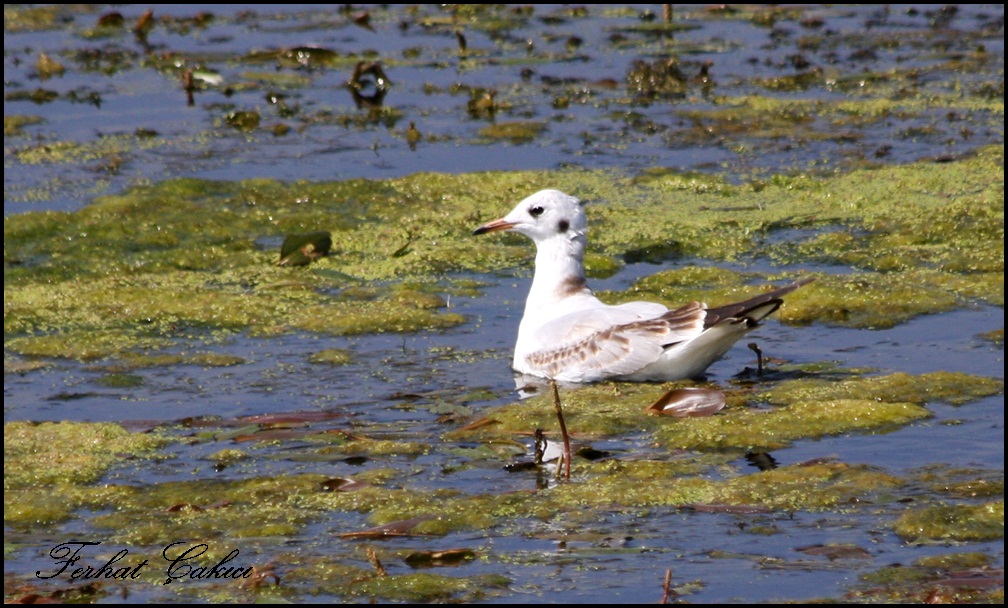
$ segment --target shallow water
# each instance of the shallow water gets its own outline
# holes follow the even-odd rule
[[[159,134],[150,150],[130,150],[128,156],[39,164],[18,162],[11,152],[31,140],[5,137],[4,215],[35,209],[78,209],[96,194],[117,192],[131,184],[184,176],[231,180],[254,177],[318,180],[393,177],[427,171],[454,173],[572,166],[617,167],[631,173],[656,166],[715,172],[732,179],[784,171],[839,167],[869,160],[894,163],[954,155],[1003,138],[1003,121],[974,120],[965,106],[957,115],[925,112],[923,121],[897,114],[866,129],[812,115],[800,120],[801,134],[766,139],[758,123],[728,136],[700,136],[691,129],[690,110],[718,108],[718,96],[767,95],[765,83],[821,71],[813,86],[780,87],[771,95],[784,99],[857,99],[873,74],[911,72],[914,86],[941,92],[984,85],[991,71],[942,73],[943,66],[982,48],[994,59],[989,70],[1003,73],[1003,5],[953,5],[955,10],[927,5],[802,5],[795,16],[765,23],[752,19],[752,8],[726,15],[704,6],[674,7],[673,23],[684,26],[670,37],[655,33],[662,5],[599,5],[584,17],[570,18],[571,5],[540,5],[501,34],[466,27],[467,54],[461,55],[452,27],[420,26],[423,17],[446,19],[433,4],[412,15],[400,8],[370,7],[372,31],[352,24],[345,14],[292,3],[249,12],[231,5],[199,5],[216,17],[206,29],[154,28],[144,48],[127,33],[108,39],[82,38],[102,13],[118,10],[130,25],[149,7],[161,18],[191,18],[199,11],[188,5],[100,5],[63,11],[66,22],[51,31],[4,32],[5,114],[30,114],[45,120],[29,134],[42,143],[61,141],[89,142],[149,130]],[[254,52],[316,45],[353,58],[383,58],[390,83],[383,107],[391,112],[369,120],[345,85],[353,68],[295,70],[298,85],[284,89],[268,79],[279,70],[278,61],[249,61]],[[714,85],[669,98],[642,97],[625,83],[633,60],[653,61],[678,56],[684,75],[693,77],[708,60]],[[175,70],[158,71],[144,62],[171,56],[177,65],[214,70],[225,84],[194,93],[194,106],[187,106]],[[493,143],[478,135],[482,126],[512,120],[545,120],[549,128],[531,144]],[[496,88],[500,110],[488,116],[466,111],[470,90]],[[225,117],[232,110],[259,111],[264,128],[249,133],[227,127]],[[70,66],[62,76],[40,78],[34,66],[41,51]],[[39,88],[59,94],[52,102],[13,101],[10,92]],[[74,70],[70,56],[86,50],[106,58],[88,71]],[[412,150],[403,139],[410,121],[426,137]],[[278,137],[265,128],[282,122],[293,129]],[[282,89],[289,116],[271,94]]]
[[[371,7],[373,32],[313,5],[279,5],[244,13],[233,5],[200,5],[217,17],[209,27],[180,33],[158,26],[144,49],[129,35],[91,41],[81,35],[108,6],[68,13],[52,31],[5,31],[5,115],[36,114],[45,122],[5,138],[4,216],[32,211],[81,209],[95,196],[169,178],[320,180],[397,177],[421,171],[454,172],[572,167],[616,167],[630,174],[657,166],[722,174],[729,180],[812,169],[823,170],[951,156],[1003,140],[1003,127],[982,112],[889,119],[864,130],[813,116],[803,136],[764,139],[744,133],[696,140],[687,111],[718,105],[715,98],[695,91],[674,102],[625,103],[628,64],[636,58],[655,59],[673,43],[690,74],[710,59],[718,95],[767,94],[753,80],[794,75],[799,55],[841,75],[920,69],[920,87],[973,87],[1003,72],[1003,5],[959,5],[950,22],[932,5],[803,5],[801,16],[761,26],[749,18],[725,18],[705,9],[675,6],[675,22],[690,26],[668,39],[638,31],[645,10],[661,13],[661,5],[633,5],[633,11],[590,7],[586,18],[544,19],[565,14],[567,5],[541,5],[501,40],[483,30],[466,30],[470,58],[460,57],[456,38],[449,29],[399,25],[412,17],[396,8]],[[305,334],[266,339],[234,336],[213,350],[242,357],[247,363],[231,368],[176,367],[135,372],[143,380],[130,388],[109,388],[102,367],[59,360],[29,373],[4,373],[4,420],[120,421],[137,430],[189,417],[233,418],[277,412],[325,410],[346,415],[333,425],[380,427],[388,436],[440,443],[439,407],[447,404],[473,413],[516,399],[509,357],[529,280],[527,268],[474,277],[489,284],[476,298],[453,297],[450,305],[471,322],[440,332],[331,339]],[[489,557],[450,569],[453,577],[505,574],[512,583],[486,603],[658,602],[667,568],[676,587],[695,582],[682,599],[699,603],[770,603],[843,597],[863,573],[929,556],[971,550],[989,555],[1003,569],[1004,540],[956,545],[910,546],[860,512],[731,514],[644,508],[599,521],[526,521],[521,529],[384,541],[387,549],[470,547]],[[767,355],[798,364],[834,360],[839,367],[872,368],[881,374],[953,371],[1004,379],[1004,348],[976,336],[1003,327],[1003,308],[978,306],[914,319],[887,331],[785,326],[773,320],[752,336]],[[771,455],[783,465],[830,457],[899,474],[934,467],[1004,471],[1004,397],[999,395],[956,406],[929,402],[933,418],[886,433],[852,434],[801,442]],[[254,51],[308,44],[399,59],[410,49],[422,48],[421,58],[387,68],[391,86],[384,103],[402,114],[394,122],[322,120],[319,116],[361,117],[341,69],[304,69],[304,83],[286,92],[298,112],[286,119],[268,99],[272,84],[249,73],[282,71],[274,65],[228,60]],[[171,446],[169,461],[122,464],[109,473],[109,482],[133,484],[302,472],[352,476],[361,464],[305,461],[295,441],[260,451],[253,466],[217,471],[203,457],[222,448],[212,442]],[[413,467],[415,487],[478,493],[534,490],[545,482],[535,472],[503,473],[498,463],[458,457],[446,446],[427,455],[364,465]],[[329,545],[352,546],[334,535],[368,527],[363,513],[334,513],[331,519],[308,524],[296,538],[249,540],[266,555],[324,555]],[[66,141],[91,144],[142,129],[158,131],[156,147],[38,164],[15,154],[36,144]],[[5,541],[29,543],[5,556],[5,573],[31,577],[53,541],[95,533],[84,516],[26,539],[5,527]],[[142,62],[169,50],[207,64],[239,88],[198,91],[190,108],[172,72],[153,69]],[[69,68],[62,77],[40,79],[33,67],[41,50],[72,66],[72,54],[83,47],[123,52],[134,59],[110,73]],[[496,119],[548,121],[533,143],[486,142],[478,131]],[[285,121],[296,128],[284,136],[235,130],[222,122],[232,109],[256,109],[267,125]],[[497,100],[510,105],[491,120],[466,114],[467,87],[499,87]],[[740,344],[710,370],[710,380],[724,384],[754,363],[754,353]],[[988,72],[950,74],[937,67],[981,46],[996,59]],[[806,556],[797,547],[847,543],[868,549],[860,561]],[[779,91],[780,98],[858,98],[850,83]],[[305,353],[322,347],[352,350],[353,363],[335,367],[308,364]],[[593,287],[615,291],[660,268],[636,263]],[[629,436],[593,445],[623,458],[649,450],[646,438]],[[100,598],[104,602],[179,600],[167,590],[147,587]],[[39,87],[60,93],[50,103],[17,100],[10,95]],[[191,16],[195,9],[185,5],[150,5],[157,16]],[[410,149],[403,134],[410,121],[431,138]],[[149,5],[115,5],[131,24]],[[71,100],[70,94],[98,93],[100,105]],[[799,45],[799,39],[825,33],[814,51]],[[558,96],[591,99],[557,109]],[[836,130],[851,132],[844,137],[812,137]],[[393,574],[411,571],[402,563],[388,565]],[[347,600],[312,595],[302,601]]]

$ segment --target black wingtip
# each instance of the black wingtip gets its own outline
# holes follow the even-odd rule
[[[815,280],[815,277],[806,277],[790,284],[756,296],[743,301],[714,308],[708,309],[704,325],[710,327],[727,318],[735,318],[744,319],[749,326],[754,326],[778,309],[783,303],[782,297]]]

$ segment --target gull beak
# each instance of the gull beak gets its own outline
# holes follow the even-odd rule
[[[513,222],[507,221],[503,219],[496,219],[481,226],[474,231],[472,235],[479,235],[491,232],[502,231],[508,230],[517,225]]]

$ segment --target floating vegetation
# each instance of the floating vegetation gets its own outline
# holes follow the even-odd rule
[[[305,234],[287,235],[281,247],[280,258],[277,264],[281,266],[299,266],[306,265],[319,258],[328,255],[332,245],[331,234],[327,231],[318,231]]]
[[[828,5],[678,5],[665,11],[631,6],[386,5],[230,10],[87,5],[6,5],[5,170],[5,339],[6,407],[17,417],[99,416],[122,423],[9,421],[5,426],[6,601],[43,601],[234,602],[598,602],[597,573],[609,572],[603,600],[722,602],[736,592],[724,572],[755,571],[768,582],[752,601],[939,603],[1003,603],[1003,462],[954,467],[977,424],[996,427],[1004,380],[953,371],[910,373],[847,367],[840,361],[776,361],[771,341],[763,374],[746,369],[722,382],[599,385],[561,389],[575,450],[571,480],[557,480],[554,461],[533,461],[534,437],[556,440],[555,413],[545,390],[519,401],[509,390],[508,350],[477,338],[508,320],[481,316],[467,300],[522,288],[534,253],[520,236],[477,242],[470,231],[543,186],[564,189],[590,202],[589,276],[615,278],[604,300],[727,303],[810,273],[817,277],[774,316],[787,333],[856,334],[865,344],[802,358],[837,357],[949,312],[1003,307],[1003,8]],[[134,582],[39,580],[50,541],[70,534],[103,539],[83,560],[98,567],[122,550],[152,565]],[[206,543],[206,558],[250,568],[243,580],[165,581],[162,551],[182,538]],[[1003,346],[1003,324],[997,312],[962,342],[996,361]],[[890,446],[908,438],[935,451],[913,450],[918,471],[845,446]],[[643,410],[656,403],[703,417],[654,416]],[[282,235],[316,236],[281,246]],[[775,584],[801,578],[800,592]],[[469,174],[467,165],[503,169]],[[621,269],[640,277],[627,287]]]
[[[261,119],[259,112],[247,110],[229,112],[225,117],[226,123],[237,129],[245,131],[251,131],[258,127]]]
[[[344,365],[353,360],[353,354],[349,351],[338,349],[326,349],[313,353],[307,359],[313,363],[333,365]]]
[[[81,423],[69,422],[51,423],[9,422],[4,425],[4,447],[5,463],[10,466],[5,475],[5,487],[18,488],[59,483],[89,483],[98,479],[116,461],[128,455],[143,456],[167,444],[169,440],[161,436],[128,432],[118,425],[109,423]]]
[[[916,509],[911,509],[898,518],[894,526],[897,534],[909,542],[923,543],[932,542],[993,540],[1004,539],[1004,499],[978,505],[934,505]]]
[[[514,144],[520,144],[533,141],[546,128],[545,124],[525,121],[513,121],[492,124],[484,127],[479,130],[479,136],[493,140],[506,140]]]
[[[25,132],[24,127],[32,125],[41,124],[45,122],[41,117],[28,115],[18,115],[12,116],[4,115],[4,133],[5,137],[23,135]]]
[[[489,209],[505,209],[516,183],[542,180],[533,174],[500,174],[457,176],[421,175],[392,181],[285,184],[262,180],[228,184],[179,179],[102,199],[75,214],[24,214],[5,221],[5,254],[24,263],[5,267],[5,344],[23,354],[55,354],[90,360],[128,349],[129,334],[153,347],[164,341],[167,326],[274,333],[281,325],[333,334],[403,331],[450,326],[465,321],[427,293],[390,287],[353,305],[352,282],[399,277],[429,278],[467,270],[484,270],[522,263],[530,253],[519,241],[476,242],[467,235]],[[634,188],[610,180],[608,173],[576,171],[551,177],[560,186],[576,181],[586,196],[604,195],[610,204],[590,209],[601,228],[593,236],[588,262],[593,271],[615,256],[637,251],[674,233],[682,244],[663,253],[662,258],[710,256],[721,261],[762,254],[788,264],[795,257],[807,258],[813,245],[821,261],[851,266],[851,273],[825,276],[793,296],[778,315],[782,322],[805,324],[814,322],[875,328],[889,327],[921,314],[950,310],[977,300],[1003,305],[1003,188],[986,177],[1002,170],[1003,150],[989,149],[969,159],[940,165],[920,164],[824,179],[785,179],[754,190],[701,179],[654,175]],[[630,291],[605,296],[614,302],[653,297],[673,303],[697,299],[713,305],[753,292],[747,277],[725,270],[700,267],[660,272],[639,281]],[[339,256],[316,257],[312,272],[281,276],[255,244],[260,235],[304,228],[322,226],[341,243]],[[891,198],[909,183],[917,183],[923,193],[911,207]],[[757,205],[760,210],[726,224],[720,207]],[[859,239],[824,239],[841,234],[823,228],[859,225],[866,235]],[[820,228],[803,237],[777,241],[773,235],[792,226]],[[903,242],[920,238],[929,213],[927,255]],[[500,204],[489,204],[483,194],[487,180],[494,180]],[[865,241],[873,242],[870,262],[849,257],[866,249]],[[900,262],[879,273],[877,260],[886,255]],[[322,295],[323,289],[344,289],[346,302]],[[963,240],[969,238],[970,264],[962,264]],[[126,332],[123,321],[141,321]],[[313,242],[313,256],[326,248]],[[447,197],[452,205],[430,205]],[[963,190],[970,179],[978,188]]]
[[[988,555],[968,553],[947,553],[918,559],[908,564],[892,564],[861,576],[861,582],[845,596],[844,600],[874,602],[889,600],[902,602],[939,603],[997,603],[1003,600],[1003,571],[995,567]]]
[[[47,525],[68,519],[76,510],[101,501],[117,499],[119,493],[115,488],[87,487],[98,480],[116,464],[130,457],[149,458],[156,455],[156,450],[171,441],[163,436],[128,432],[119,425],[108,423],[47,422],[37,423],[24,421],[4,423],[4,450],[5,470],[4,483],[4,525],[22,528]]]

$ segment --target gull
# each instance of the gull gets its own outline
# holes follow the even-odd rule
[[[609,380],[624,381],[668,381],[699,378],[741,338],[782,305],[784,296],[814,279],[807,278],[736,303],[710,308],[702,302],[690,302],[672,310],[659,303],[641,302],[607,305],[596,297],[587,284],[583,260],[587,239],[587,219],[580,199],[549,188],[536,193],[521,201],[508,215],[476,228],[474,235],[500,231],[516,232],[531,239],[536,247],[534,276],[517,336],[512,366],[519,373],[567,383],[589,383]]]

